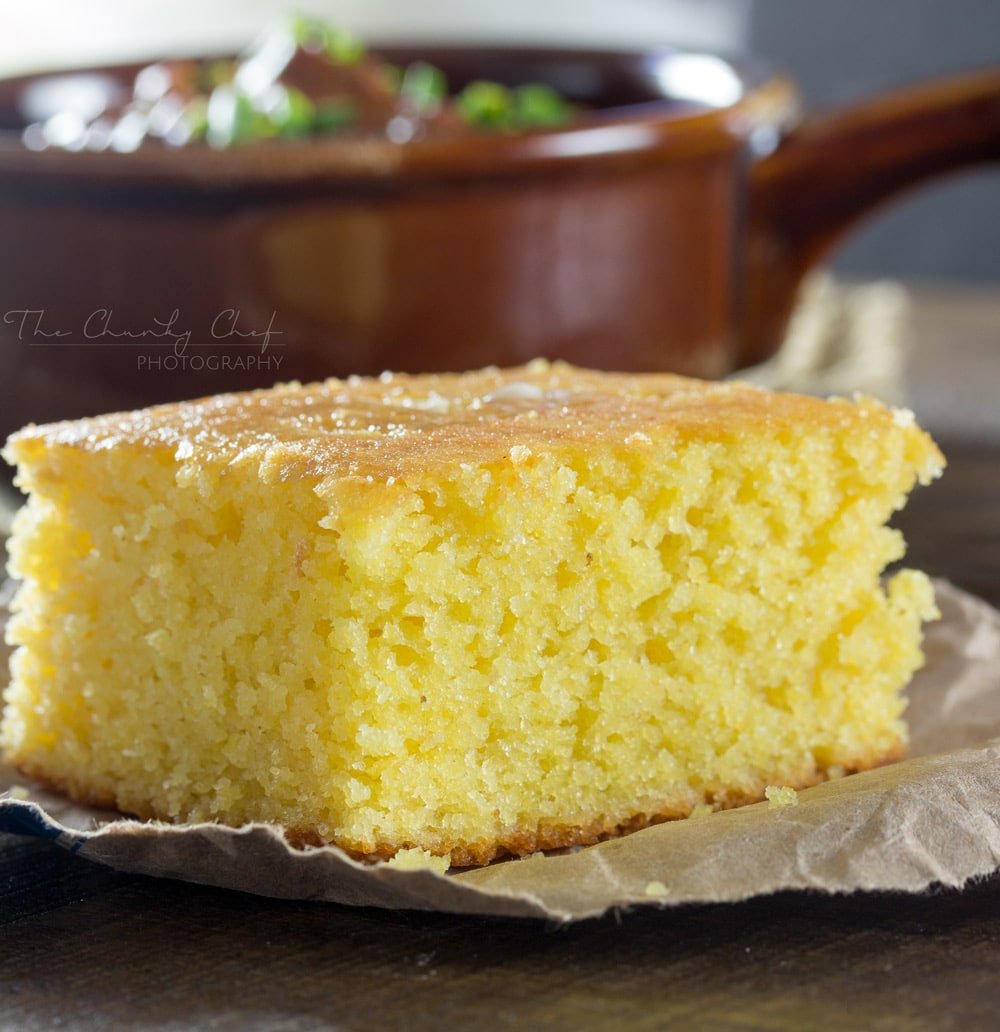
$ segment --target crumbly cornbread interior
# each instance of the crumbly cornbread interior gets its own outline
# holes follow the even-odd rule
[[[920,622],[935,613],[930,585],[922,573],[901,572],[883,588],[881,571],[904,552],[900,534],[883,525],[914,485],[940,473],[942,456],[911,420],[872,401],[822,401],[664,376],[623,377],[534,363],[516,370],[296,385],[21,431],[7,446],[30,500],[17,518],[9,567],[23,581],[7,633],[15,651],[1,740],[12,762],[78,797],[165,820],[276,821],[301,840],[332,842],[365,857],[419,848],[461,865],[595,838],[689,811],[698,803],[728,804],[761,798],[766,784],[798,786],[898,756],[905,738],[900,690],[920,663]]]

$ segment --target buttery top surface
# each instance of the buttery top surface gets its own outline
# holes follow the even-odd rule
[[[656,439],[719,439],[753,432],[767,425],[849,425],[863,419],[892,423],[892,410],[776,393],[741,384],[708,383],[666,374],[619,374],[595,372],[538,360],[522,367],[460,374],[393,374],[222,395],[130,412],[26,428],[13,436],[9,453],[22,458],[33,442],[96,451],[118,447],[171,451],[178,460],[208,464],[250,462],[265,464],[278,479],[341,476],[382,478],[403,475],[446,463],[489,461],[509,454],[514,447],[547,449],[605,441],[629,445]]]

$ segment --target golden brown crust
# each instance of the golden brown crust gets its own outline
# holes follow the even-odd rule
[[[380,483],[463,462],[493,462],[508,456],[514,447],[547,450],[604,442],[627,447],[654,440],[695,438],[721,440],[765,427],[850,426],[869,419],[890,426],[893,412],[873,404],[864,407],[772,392],[737,383],[708,383],[666,374],[608,374],[579,369],[560,363],[535,362],[518,368],[443,375],[391,375],[227,395],[21,430],[11,439],[7,454],[12,462],[40,447],[60,447],[92,451],[127,446],[162,452],[169,461],[251,465],[268,481],[337,478],[370,479]]]
[[[765,786],[778,784],[800,790],[830,779],[833,770],[846,775],[894,763],[905,757],[905,744],[899,741],[892,749],[884,753],[841,761],[796,777],[779,776],[759,779],[753,787],[720,787],[704,790],[700,798],[666,801],[652,811],[616,817],[607,817],[540,826],[535,829],[517,828],[507,830],[494,840],[455,844],[441,855],[447,855],[453,868],[481,866],[501,858],[525,856],[534,852],[590,845],[672,820],[687,818],[698,803],[707,803],[718,809],[728,809],[763,801]],[[282,829],[289,844],[298,849],[335,845],[355,859],[364,861],[389,860],[403,849],[424,848],[417,842],[378,843],[371,849],[351,841],[325,839],[313,828],[302,825],[287,825]],[[5,757],[5,761],[15,766],[26,776],[68,796],[79,804],[114,810],[119,805],[113,794],[93,791],[78,780],[52,777],[32,763],[20,763],[16,757]],[[143,820],[159,820],[180,824],[149,806],[138,806],[133,803],[128,808],[128,815]]]

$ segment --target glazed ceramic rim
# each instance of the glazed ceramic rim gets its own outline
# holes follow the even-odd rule
[[[800,116],[795,85],[761,61],[666,48],[642,51],[539,48],[516,46],[463,47],[458,44],[433,48],[439,53],[451,50],[495,55],[505,53],[637,58],[666,68],[677,62],[712,62],[701,67],[728,70],[739,94],[732,102],[693,111],[669,111],[655,100],[605,110],[567,129],[527,133],[442,137],[398,145],[384,138],[261,142],[219,151],[204,147],[139,149],[130,153],[101,152],[33,151],[24,146],[17,131],[0,131],[0,189],[6,183],[130,189],[183,187],[212,192],[342,182],[387,187],[402,183],[494,179],[528,173],[573,169],[594,170],[667,157],[701,156],[735,149],[760,132],[759,151],[766,152]],[[46,72],[6,80],[8,84],[35,79]],[[74,74],[72,68],[50,74]],[[663,100],[677,100],[665,92]]]

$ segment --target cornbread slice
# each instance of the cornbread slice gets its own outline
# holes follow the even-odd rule
[[[867,400],[831,402],[673,377],[600,374],[539,362],[518,369],[447,376],[385,376],[226,396],[20,431],[5,450],[29,496],[11,542],[11,571],[23,581],[8,632],[15,652],[1,739],[10,761],[77,798],[171,821],[278,822],[299,842],[332,842],[361,857],[420,849],[462,865],[595,839],[690,813],[697,804],[730,805],[761,799],[768,784],[795,788],[897,758],[905,747],[900,690],[920,663],[920,621],[935,614],[931,589],[922,573],[901,572],[884,588],[879,574],[904,551],[900,533],[883,525],[915,483],[936,477],[944,460],[912,419]]]

